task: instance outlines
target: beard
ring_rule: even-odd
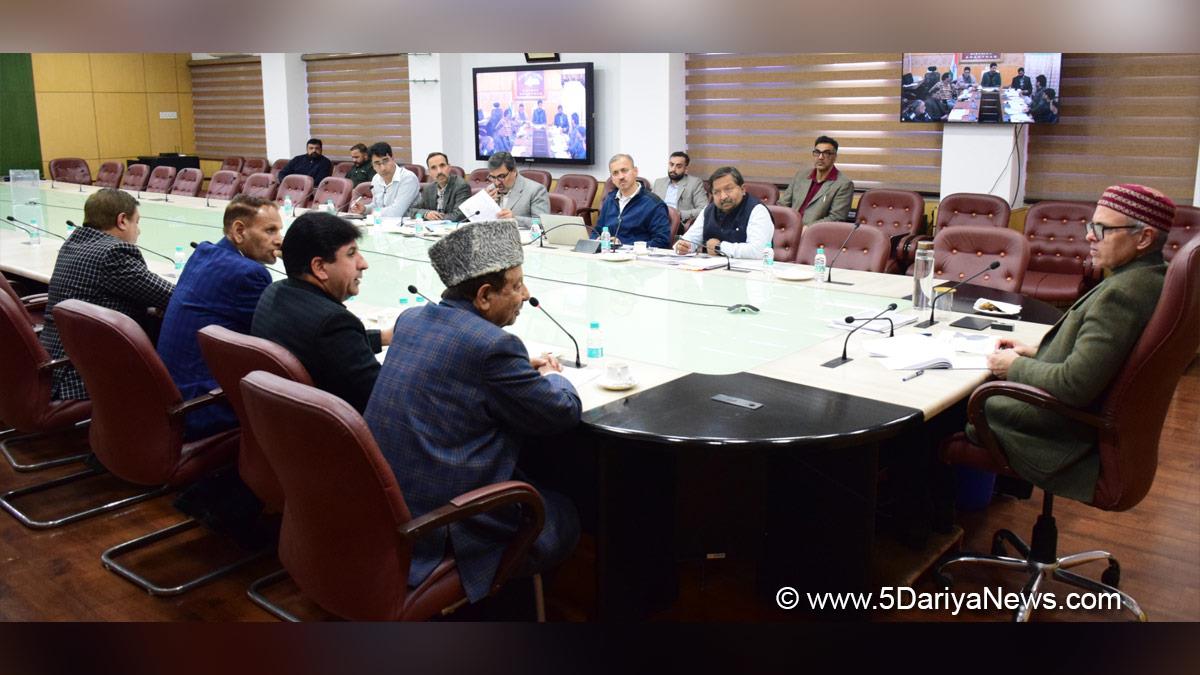
[[[677,173],[668,171],[668,177],[671,182],[676,182],[686,175],[682,173]]]

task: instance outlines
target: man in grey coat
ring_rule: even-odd
[[[654,182],[652,191],[669,206],[676,208],[680,214],[681,222],[686,223],[692,221],[708,206],[709,202],[702,179],[688,174],[690,158],[686,152],[678,151],[672,153],[669,158],[667,177],[658,179]]]
[[[531,224],[532,217],[550,213],[549,197],[546,188],[540,183],[524,178],[518,174],[513,156],[507,152],[501,151],[493,154],[488,161],[488,179],[491,185],[486,189],[501,207],[496,219],[515,219],[521,228],[528,228]]]
[[[427,220],[444,220],[459,221],[465,219],[465,215],[460,212],[458,207],[471,196],[470,185],[451,171],[447,156],[443,153],[435,151],[429,154],[426,161],[431,181],[422,188],[416,201],[407,213],[409,217],[422,217]]]
[[[812,153],[815,167],[810,171],[799,170],[778,200],[778,205],[792,208],[800,212],[803,225],[824,221],[847,221],[854,190],[853,182],[839,171],[835,165],[838,149],[838,141],[827,136],[821,136],[816,139]]]

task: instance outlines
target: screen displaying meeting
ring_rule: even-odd
[[[484,160],[496,151],[508,151],[518,160],[525,158],[557,163],[591,164],[594,160],[592,151],[593,63],[577,63],[549,66],[527,66],[474,68],[475,119],[477,159]]]
[[[903,55],[902,70],[900,119],[904,122],[1000,123],[1055,123],[1059,118],[1061,63],[1061,53],[907,53]]]

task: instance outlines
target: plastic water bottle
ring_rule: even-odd
[[[332,199],[328,199],[325,206],[327,212],[332,214],[336,214],[337,210]]]
[[[410,306],[409,301],[409,296],[403,296],[399,298],[399,304],[402,312]]]
[[[933,242],[929,241],[918,242],[918,247],[913,265],[913,284],[912,305],[915,310],[929,309],[934,281],[934,263]]]
[[[416,215],[413,226],[415,235],[419,236],[423,234],[425,230],[424,223],[424,213]]]
[[[539,218],[534,217],[531,222],[531,226],[530,230],[531,234],[531,242],[535,242],[542,236],[542,231]]]
[[[771,279],[774,275],[774,257],[773,248],[770,246],[765,246],[763,250],[762,259],[764,276]]]
[[[291,195],[287,195],[284,200],[283,207],[284,216],[290,218],[294,216],[294,205],[290,196]]]
[[[39,227],[36,218],[31,218],[30,223],[31,227],[29,231],[29,245],[40,245],[41,240]]]
[[[382,216],[380,210],[376,209],[373,213],[373,224],[376,226],[382,226]]]
[[[611,253],[611,235],[607,226],[603,226],[600,238],[600,253]]]
[[[603,335],[599,323],[594,321],[589,323],[589,330],[587,340],[587,357],[589,361],[598,361],[604,358]]]
[[[174,264],[174,275],[177,279],[181,275],[185,265],[186,260],[186,256],[183,245],[175,246],[175,250],[173,258]]]
[[[824,247],[818,247],[814,260],[815,275],[817,282],[825,282],[827,277],[826,255],[825,257]]]
[[[421,307],[425,306],[425,298],[418,294],[415,299],[416,305],[417,307]]]

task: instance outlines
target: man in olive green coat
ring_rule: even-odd
[[[1174,217],[1175,205],[1163,194],[1146,186],[1129,184],[1109,186],[1100,199],[1086,233],[1094,263],[1112,273],[1075,303],[1036,347],[1013,340],[1000,340],[999,350],[988,357],[989,370],[998,378],[1042,388],[1069,406],[1081,408],[1093,407],[1126,361],[1158,302],[1167,269],[1161,251]],[[987,400],[985,411],[990,425],[1016,473],[1052,493],[1085,502],[1092,500],[1099,474],[1096,429],[1010,398],[998,397]],[[977,442],[973,427],[967,426],[967,435]]]

